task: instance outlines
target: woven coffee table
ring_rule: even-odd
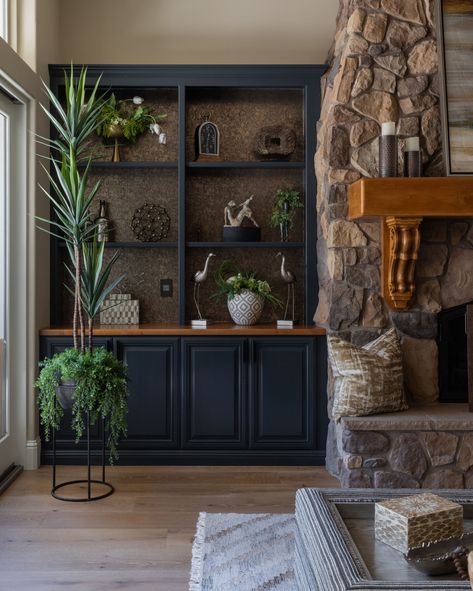
[[[296,543],[295,570],[299,591],[396,590],[411,591],[430,590],[461,590],[470,589],[469,583],[463,581],[455,574],[439,577],[430,577],[409,566],[401,554],[387,545],[374,539],[374,502],[410,494],[419,494],[419,490],[386,491],[366,489],[351,490],[323,489],[300,489],[296,496]],[[473,530],[473,494],[466,491],[453,491],[443,490],[434,492],[464,505],[465,530]]]

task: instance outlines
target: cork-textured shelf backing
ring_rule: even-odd
[[[120,288],[123,293],[132,293],[132,298],[140,300],[140,322],[144,323],[153,322],[176,322],[178,318],[178,259],[177,250],[163,251],[155,249],[123,249],[113,271],[113,278],[126,272],[126,277]],[[72,320],[72,301],[67,291],[62,289],[63,299],[61,303],[61,309],[62,317],[60,323],[70,324]],[[171,279],[173,283],[173,297],[164,298],[160,296],[160,279]],[[64,267],[61,260],[60,265],[61,273],[60,282],[65,283]],[[111,255],[113,250],[106,250],[105,257],[106,261]],[[67,256],[64,248],[63,255]]]
[[[138,161],[178,161],[178,114],[177,89],[140,89],[134,90],[130,89],[124,90],[114,88],[113,91],[119,99],[130,99],[137,95],[145,99],[143,105],[151,107],[154,114],[163,113],[167,114],[166,120],[160,124],[163,132],[167,134],[167,145],[159,144],[158,136],[149,132],[142,133],[134,144],[123,138],[119,139],[121,160],[133,162]],[[114,142],[110,139],[106,140],[92,133],[91,140],[90,154],[97,160],[111,160]]]
[[[187,160],[195,160],[195,130],[204,120],[204,116],[208,114],[211,121],[218,126],[220,133],[220,160],[241,161],[257,161],[261,159],[254,153],[255,135],[263,127],[283,124],[292,128],[296,134],[296,147],[289,161],[300,161],[304,159],[303,91],[299,89],[198,88],[190,88],[188,92],[188,100],[186,116],[186,148]]]
[[[278,249],[258,249],[256,257],[253,249],[219,249],[214,253],[218,256],[211,259],[209,275],[207,281],[201,284],[200,297],[202,313],[207,319],[215,321],[231,321],[227,307],[226,302],[223,298],[211,299],[209,298],[217,290],[214,275],[221,263],[225,260],[229,260],[235,263],[241,270],[254,271],[259,278],[267,280],[271,287],[273,292],[285,305],[287,289],[280,276],[281,257],[276,257]],[[304,275],[303,248],[289,251],[283,253],[286,258],[286,267],[296,275],[295,291],[296,295],[296,320],[302,323],[304,319]],[[192,277],[195,272],[203,268],[206,257],[211,250],[199,249],[194,251],[188,250],[186,273],[186,318],[188,322],[197,317],[192,297],[193,289]],[[273,322],[283,317],[284,308],[273,308],[270,304],[266,303],[259,323]]]
[[[271,212],[276,191],[280,188],[297,189],[300,193],[302,202],[304,201],[302,172],[297,170],[202,170],[194,169],[187,177],[186,195],[187,237],[188,241],[222,241],[222,230],[224,223],[224,208],[230,200],[234,200],[238,205],[253,193],[254,197],[251,206],[255,218],[261,229],[261,241],[280,241],[280,230],[271,226]],[[303,241],[304,209],[296,210],[293,227],[290,232],[290,241]],[[243,225],[252,225],[246,219]]]
[[[99,169],[91,174],[90,182],[94,183],[100,178],[101,186],[92,206],[92,213],[94,218],[98,215],[99,207],[99,200],[105,200],[107,204],[107,214],[110,221],[110,240],[116,242],[129,242],[138,241],[134,235],[131,226],[131,221],[135,210],[145,203],[158,204],[165,208],[170,218],[170,226],[168,235],[162,241],[176,241],[178,236],[178,208],[177,185],[177,174],[175,170],[152,169],[130,170],[132,169],[121,170]]]
[[[302,161],[304,157],[303,91],[299,89],[284,89],[190,88],[187,94],[186,160],[195,160],[195,130],[206,113],[218,125],[221,135],[219,161],[259,161],[254,149],[256,132],[263,127],[283,124],[293,128],[296,134],[296,148],[289,161]],[[240,203],[253,193],[252,207],[255,218],[261,227],[261,240],[267,242],[280,241],[280,230],[270,225],[272,205],[277,188],[285,188],[299,190],[303,202],[303,170],[276,169],[272,170],[212,169],[188,169],[186,181],[186,241],[221,241],[225,206],[231,200]],[[107,201],[107,214],[110,220],[110,240],[116,242],[138,242],[131,229],[131,221],[134,211],[146,202],[158,204],[165,208],[171,220],[169,232],[164,242],[178,241],[178,169],[144,169],[104,168],[91,170],[90,185],[101,178],[102,186],[91,208],[94,219],[99,213],[99,200]],[[179,317],[178,249],[125,249],[120,250],[120,257],[114,269],[114,277],[126,272],[127,277],[121,289],[140,301],[140,322],[177,322]],[[120,148],[122,160],[131,162],[148,161],[176,162],[178,158],[178,89],[112,89],[119,98],[131,98],[136,95],[143,96],[144,104],[168,115],[161,128],[167,135],[167,145],[160,145],[156,135],[145,133],[134,144],[124,141]],[[277,249],[260,249],[243,248],[217,248],[207,282],[201,286],[201,301],[206,317],[215,321],[230,320],[225,300],[208,300],[216,288],[213,275],[219,264],[226,259],[234,261],[240,268],[255,271],[259,277],[268,280],[275,294],[285,303],[287,288],[280,278],[281,259],[276,257]],[[296,320],[304,321],[304,248],[284,249],[287,267],[296,275]],[[186,253],[186,321],[196,318],[192,297],[193,285],[191,279],[195,271],[202,268],[209,250],[187,248]],[[103,139],[93,135],[91,141],[91,152],[96,160],[111,160],[111,148],[104,146]],[[294,227],[290,230],[290,241],[304,241],[304,209],[296,211]],[[72,301],[66,290],[61,289],[63,299],[60,303],[60,323],[67,324],[72,321]],[[260,322],[274,322],[283,316],[284,308],[276,309],[266,303]],[[160,297],[160,279],[171,279],[173,283],[173,298]],[[62,286],[65,279],[63,263],[68,251],[60,248],[59,281]],[[106,259],[113,250],[106,249]]]

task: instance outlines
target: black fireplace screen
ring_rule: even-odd
[[[440,402],[447,402],[464,403],[468,402],[468,366],[466,305],[462,305],[440,312],[438,316],[439,328],[439,376]]]

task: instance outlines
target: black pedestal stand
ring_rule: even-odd
[[[105,422],[102,418],[102,480],[96,480],[91,478],[90,419],[88,411],[86,417],[87,447],[87,479],[83,479],[68,481],[56,485],[56,431],[53,429],[53,484],[51,495],[58,500],[70,502],[87,502],[99,500],[110,496],[114,491],[114,487],[105,480]],[[56,493],[58,490],[71,485],[84,483],[87,484],[87,497],[64,497]],[[92,483],[98,484],[108,489],[105,493],[93,496],[91,490]]]

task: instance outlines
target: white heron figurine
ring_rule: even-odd
[[[280,274],[283,281],[287,286],[287,296],[284,317],[286,321],[289,304],[290,299],[292,299],[292,320],[294,323],[295,317],[295,292],[294,285],[296,281],[296,277],[291,271],[286,268],[286,260],[284,255],[279,251],[275,257],[281,257],[281,261]]]
[[[200,286],[207,278],[210,259],[216,255],[213,253],[209,253],[206,259],[203,270],[199,270],[193,275],[192,280],[194,283],[193,299],[196,307],[199,319],[202,320],[203,318],[201,312],[199,303],[200,293]]]

